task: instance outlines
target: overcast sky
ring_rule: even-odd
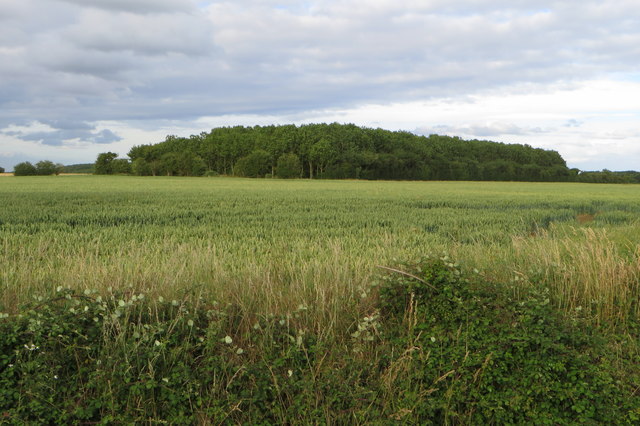
[[[114,151],[124,157],[132,145],[161,142],[167,134],[189,136],[218,126],[293,123],[338,122],[425,134],[437,133],[536,146],[559,151],[571,167],[583,169],[640,170],[640,0],[314,0],[304,1],[282,0],[0,0],[0,165],[11,171],[16,162],[47,159],[66,164],[93,162],[99,152]]]

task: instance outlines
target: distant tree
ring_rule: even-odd
[[[62,172],[67,173],[78,173],[76,174],[84,173],[82,174],[90,173],[90,174],[94,173],[95,163],[87,163],[83,164],[79,164],[67,165],[63,166]]]
[[[281,155],[278,159],[277,163],[276,172],[277,176],[281,178],[299,178],[302,172],[302,166],[299,158],[296,154],[292,153],[288,153]]]
[[[309,154],[310,159],[315,166],[317,171],[315,174],[318,175],[322,175],[329,164],[335,159],[337,155],[332,142],[327,139],[323,137],[311,147]]]
[[[131,173],[131,166],[130,162],[126,159],[114,159],[111,163],[111,167],[113,175],[114,174],[127,174]]]
[[[239,159],[234,168],[234,172],[236,175],[248,177],[264,177],[266,174],[271,172],[271,156],[267,151],[259,149],[252,152],[248,155]]]
[[[60,172],[59,166],[48,160],[38,161],[35,166],[36,168],[36,174],[45,176],[50,175],[59,174]]]
[[[142,158],[138,158],[132,161],[131,170],[134,175],[139,176],[152,176],[152,169],[150,164]]]
[[[14,175],[17,176],[33,176],[37,174],[37,170],[35,166],[29,162],[23,162],[14,166]]]
[[[528,145],[517,145],[436,135],[420,136],[407,132],[362,128],[353,125],[329,124],[317,124],[274,126],[240,126],[215,128],[209,132],[187,138],[170,136],[160,143],[133,147],[128,154],[135,174],[169,175],[192,176],[210,172],[248,176],[282,175],[277,172],[278,162],[283,155],[291,153],[297,156],[301,164],[300,177],[317,178],[341,178],[435,180],[527,180],[532,181],[565,180],[578,180],[577,173],[569,171],[563,159],[557,152],[534,148]],[[623,176],[615,175],[616,179],[640,181],[640,176],[628,174]],[[606,173],[593,178],[608,179]]]
[[[102,153],[98,155],[95,165],[95,174],[112,174],[113,172],[112,162],[117,158],[118,154],[111,152],[105,152],[107,153]]]
[[[2,167],[0,167],[0,173],[5,173],[5,169]]]

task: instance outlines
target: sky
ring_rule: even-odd
[[[163,141],[168,134],[187,136],[221,126],[335,122],[429,135],[434,133],[535,146],[558,151],[570,166],[585,170],[640,170],[640,2],[636,0],[308,0],[0,0],[0,165],[10,171],[17,162],[48,160],[65,164],[94,162],[99,152],[114,151],[124,158],[132,146]]]

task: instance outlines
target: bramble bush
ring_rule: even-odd
[[[466,274],[447,257],[425,259],[417,265],[406,265],[383,277],[377,288],[377,305],[341,336],[330,337],[304,327],[314,308],[303,306],[285,316],[257,316],[233,305],[223,306],[202,299],[165,301],[129,291],[100,294],[88,290],[81,294],[60,287],[53,296],[35,301],[14,316],[0,315],[0,421],[11,423],[219,423],[356,423],[461,424],[508,423],[563,424],[575,423],[632,424],[640,420],[640,402],[632,385],[640,360],[629,350],[625,373],[617,370],[620,361],[611,359],[605,338],[579,318],[566,319],[557,313],[544,289],[536,289],[516,300],[510,291],[475,274]],[[250,318],[254,326],[243,326]]]

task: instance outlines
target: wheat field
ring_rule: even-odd
[[[34,295],[52,293],[59,286],[82,290],[142,292],[167,299],[203,298],[242,307],[248,324],[253,314],[284,314],[300,307],[313,307],[312,326],[317,331],[343,328],[360,318],[372,302],[376,280],[384,269],[431,254],[448,255],[467,269],[513,285],[515,294],[520,286],[548,286],[554,302],[566,312],[586,310],[598,321],[623,322],[639,313],[640,249],[638,186],[555,183],[326,181],[214,178],[55,176],[0,179],[0,312],[14,312]]]

